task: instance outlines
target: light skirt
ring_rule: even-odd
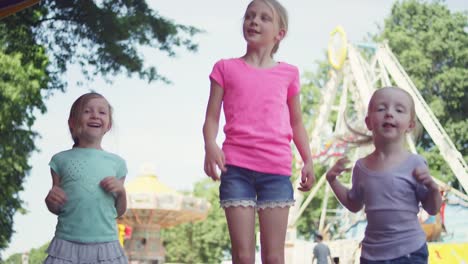
[[[48,256],[43,263],[46,264],[128,264],[128,261],[123,250],[118,241],[98,243],[82,243],[72,242],[56,238],[54,238],[47,249]]]

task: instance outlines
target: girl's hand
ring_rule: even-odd
[[[100,181],[100,185],[105,191],[111,193],[115,193],[117,196],[118,197],[123,193],[125,193],[125,190],[123,185],[123,181],[120,180],[113,176],[109,176]]]
[[[67,201],[67,196],[63,189],[56,185],[54,185],[50,190],[47,195],[45,201],[49,208],[52,208],[54,212],[59,213],[62,207],[64,206]]]
[[[336,177],[342,174],[343,172],[352,170],[351,169],[351,168],[346,166],[349,161],[350,160],[346,157],[343,157],[337,161],[331,169],[330,168],[326,174],[326,178],[329,183],[330,183],[336,180]]]
[[[414,176],[416,180],[424,185],[430,190],[439,191],[439,187],[437,183],[431,177],[428,169],[427,166],[419,166],[413,170],[413,178]]]
[[[225,157],[223,152],[222,151],[214,141],[213,143],[209,143],[205,145],[205,154],[204,169],[205,173],[215,181],[220,179],[217,170],[218,167],[222,172],[226,172],[225,162]]]
[[[307,162],[309,163],[305,163],[301,171],[301,180],[299,190],[304,192],[309,191],[315,182],[315,176],[314,172],[313,163],[311,162]]]

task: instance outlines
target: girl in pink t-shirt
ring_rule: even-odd
[[[299,190],[309,191],[315,180],[309,142],[302,120],[299,92],[299,73],[297,67],[272,59],[286,33],[288,25],[286,9],[276,0],[253,0],[247,7],[244,17],[243,34],[247,44],[247,51],[241,58],[222,59],[216,63],[210,76],[211,84],[210,94],[203,131],[206,151],[204,169],[207,175],[216,180],[221,179],[220,192],[220,204],[225,210],[231,241],[233,263],[255,263],[255,209],[258,209],[260,233],[262,263],[284,263],[284,246],[289,208],[294,203],[293,188],[290,179],[291,173],[292,155],[290,142],[293,140],[304,162]],[[226,119],[224,130],[226,138],[221,149],[216,142],[216,136],[218,131],[221,105]],[[220,178],[217,171],[218,167],[222,172]]]

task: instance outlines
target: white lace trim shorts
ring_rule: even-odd
[[[254,207],[258,209],[275,208],[280,207],[282,208],[294,205],[294,194],[292,184],[288,175],[283,175],[263,173],[231,165],[227,165],[227,171],[222,173],[221,178],[221,183],[219,188],[220,194],[220,204],[222,208],[234,206]]]

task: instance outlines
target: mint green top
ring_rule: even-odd
[[[105,151],[92,148],[78,148],[74,148],[58,153],[53,156],[49,164],[51,168],[60,178],[60,186],[67,195],[67,200],[58,217],[58,222],[56,228],[55,237],[65,240],[86,243],[105,242],[118,240],[118,235],[116,219],[117,213],[115,206],[115,200],[112,194],[104,191],[99,185],[101,180],[109,176],[114,176],[118,178],[124,177],[127,173],[127,169],[125,161],[117,155]]]

